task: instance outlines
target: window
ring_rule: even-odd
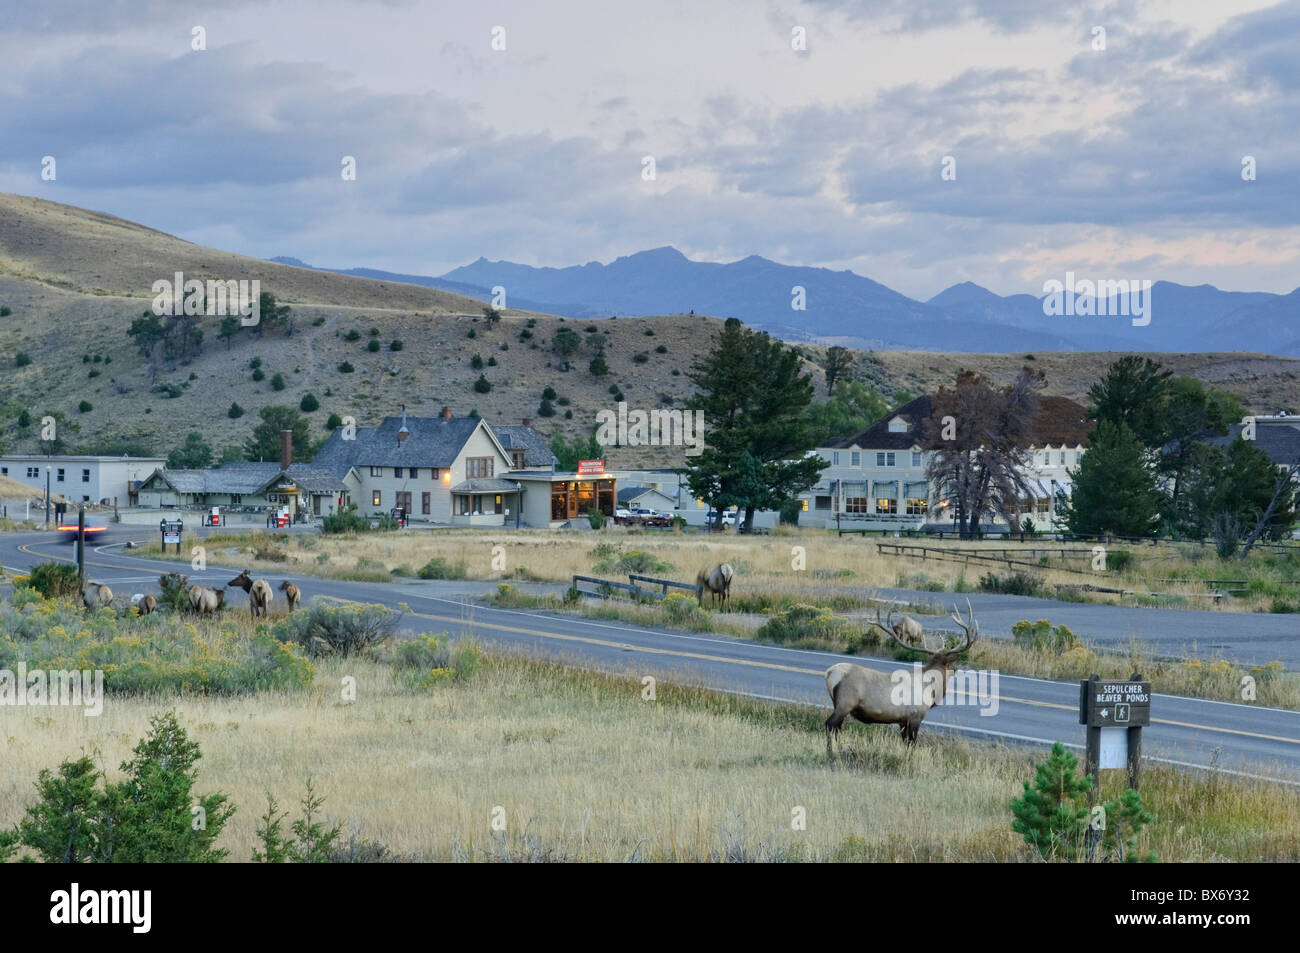
[[[8,467],[0,467],[0,476],[7,476],[9,471],[8,472]]]
[[[876,457],[876,466],[881,467],[885,466],[885,452],[877,452]]]
[[[906,513],[909,515],[924,515],[928,513],[928,501],[923,498],[908,498],[906,502]]]
[[[30,465],[27,469],[27,478],[34,478],[39,477],[39,467],[30,467]]]
[[[83,469],[82,474],[81,481],[84,483],[90,483],[90,469]]]
[[[897,501],[893,498],[877,498],[875,501],[875,512],[878,514],[897,514]]]
[[[888,452],[886,455],[886,466],[890,467],[894,467],[896,464],[896,454],[893,452]]]
[[[526,451],[520,449],[512,450],[513,469],[524,469],[526,464]]]
[[[378,477],[382,476],[382,468],[373,465],[370,469],[370,477]]]
[[[913,468],[917,468],[921,466],[921,452],[912,452],[911,457],[911,465]]]
[[[809,501],[805,498],[800,500],[800,508],[802,512],[809,512]]]
[[[494,507],[493,512],[498,515],[502,515],[504,513],[503,498],[500,494],[494,497]]]
[[[65,478],[65,470],[62,468],[58,468],[56,472],[56,482],[63,482]]]
[[[1060,451],[1059,456],[1059,465],[1065,465],[1066,461],[1066,455],[1065,451]]]
[[[857,497],[847,497],[845,500],[845,513],[857,513],[864,514],[869,512],[868,502],[867,498]]]
[[[376,489],[372,494],[372,506],[378,507],[382,505],[382,492]]]
[[[394,467],[394,478],[401,479],[403,475],[403,468],[399,467]]]
[[[230,501],[231,505],[237,505],[242,503],[242,496],[237,494],[232,494],[230,497]]]
[[[488,478],[494,476],[494,461],[492,457],[477,457],[466,459],[466,479],[479,478]]]
[[[831,497],[828,495],[819,495],[815,497],[814,504],[816,510],[829,510],[831,507]]]
[[[421,494],[421,509],[422,515],[431,515],[431,493],[426,491]]]
[[[833,465],[837,466],[840,465],[840,452],[836,451],[832,453],[833,460],[832,461]]]
[[[454,497],[454,509],[455,515],[469,515],[470,511],[469,506],[470,500],[468,496],[459,494]]]
[[[403,512],[409,515],[411,512],[411,493],[398,491],[395,495],[395,506],[403,510]]]
[[[861,453],[857,451],[851,452],[851,466],[856,468],[861,466]]]

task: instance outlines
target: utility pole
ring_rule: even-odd
[[[47,478],[46,492],[45,523],[45,527],[48,531],[50,520],[51,490],[50,478],[51,480],[51,467],[49,462],[47,462],[46,474]]]
[[[85,544],[85,513],[83,504],[79,508],[77,547],[78,584],[80,592],[85,593],[85,558],[84,554]]]

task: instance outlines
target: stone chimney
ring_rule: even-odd
[[[282,470],[287,470],[293,461],[293,434],[292,430],[282,430],[280,433],[280,465]]]
[[[441,418],[444,420],[448,420],[452,419],[452,409],[448,406],[443,406],[441,413]]]
[[[531,418],[524,417],[522,420],[522,425],[525,427],[531,427]]]

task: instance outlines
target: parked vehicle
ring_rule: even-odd
[[[735,526],[737,522],[737,514],[735,510],[725,511],[722,515],[722,526]],[[717,520],[717,511],[710,510],[706,517],[706,522],[711,526],[715,524]]]

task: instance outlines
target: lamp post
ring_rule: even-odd
[[[48,531],[50,521],[51,487],[50,481],[51,477],[51,465],[47,462],[46,473],[46,489],[45,526]]]

